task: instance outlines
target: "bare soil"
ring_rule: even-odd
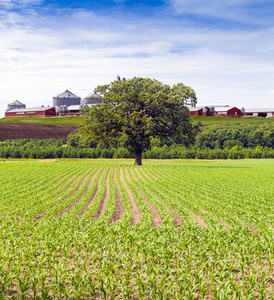
[[[191,211],[189,211],[191,214],[195,219],[198,225],[199,226],[205,228],[209,227],[208,226],[204,220],[198,215],[197,215]]]
[[[105,180],[106,186],[104,194],[102,198],[100,206],[97,212],[94,216],[94,218],[100,218],[102,215],[107,205],[107,203],[109,196],[109,176],[111,169],[110,167],[107,173],[106,179]]]
[[[204,209],[200,208],[200,211],[203,213],[209,214],[220,222],[221,224],[222,225],[228,229],[232,228],[231,227],[230,225],[223,220],[219,218],[211,213]]]
[[[83,197],[87,191],[90,187],[95,177],[99,170],[90,178],[88,185],[84,192],[72,203],[67,207],[66,207],[64,211],[60,212],[57,216],[58,217],[62,216],[67,213],[67,212],[71,210],[71,208],[77,204]],[[88,173],[80,183],[79,185],[72,194],[68,197],[66,199],[70,198],[82,187],[84,183],[87,179],[87,177],[92,173],[94,169],[92,171]]]
[[[115,222],[120,219],[124,211],[124,207],[123,206],[121,194],[118,183],[117,184],[116,172],[116,168],[115,166],[113,177],[115,185],[116,191],[116,206],[115,211],[111,220],[110,219],[111,224],[113,222]]]
[[[86,211],[90,205],[97,194],[101,184],[101,182],[103,175],[104,171],[103,173],[103,170],[99,177],[97,183],[95,190],[92,195],[88,201],[82,209],[78,214],[77,217],[79,217],[83,215]],[[101,168],[95,173],[97,174],[101,169]],[[94,177],[95,178],[96,174]],[[91,181],[90,183],[92,183]],[[90,186],[89,187],[90,189]]]
[[[150,208],[151,211],[153,216],[153,222],[154,226],[158,228],[162,222],[162,219],[160,214],[153,204],[149,201],[149,200],[136,185],[135,187],[138,191],[141,196]],[[126,175],[128,180],[132,183],[132,182],[129,175],[128,170],[126,167]],[[139,174],[138,170],[137,173]]]
[[[27,123],[22,123],[0,122],[0,141],[4,142],[3,141],[7,139],[20,139],[24,138],[35,139],[50,139],[48,138],[63,139],[61,138],[67,139],[68,135],[72,132],[76,130],[78,126],[76,125],[47,124]]]
[[[139,208],[133,195],[131,191],[126,184],[123,176],[122,169],[120,166],[120,179],[125,187],[126,190],[128,194],[132,207],[132,218],[131,223],[134,224],[139,223],[141,219],[141,213]]]

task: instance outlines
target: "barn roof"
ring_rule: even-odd
[[[6,112],[8,113],[24,112],[33,112],[44,111],[54,108],[54,106],[49,106],[51,107],[36,107],[21,109],[13,109]]]
[[[188,107],[188,108],[190,112],[194,112],[204,108],[205,107],[207,108],[207,106],[195,106],[197,107]]]
[[[261,113],[274,112],[274,108],[247,108],[246,107],[245,112],[250,113]]]
[[[237,108],[235,107],[229,107],[225,106],[223,107],[214,107],[214,110],[217,112],[224,112],[225,111],[226,112],[234,108]]]

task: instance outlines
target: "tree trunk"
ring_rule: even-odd
[[[142,154],[140,153],[135,153],[135,164],[133,165],[142,165]]]

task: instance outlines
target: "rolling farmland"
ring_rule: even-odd
[[[274,242],[273,238],[274,224],[274,162],[270,160],[217,161],[145,161],[143,166],[134,166],[131,160],[95,160],[45,161],[0,161],[0,299],[274,299]]]

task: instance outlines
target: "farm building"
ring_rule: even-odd
[[[70,105],[72,106],[68,106],[66,111],[64,111],[64,114],[67,115],[72,115],[77,116],[82,115],[82,106],[80,105]]]
[[[245,109],[245,111],[244,116],[249,117],[274,117],[274,108],[247,108],[249,109]]]
[[[43,117],[51,116],[55,116],[56,114],[56,112],[55,107],[35,107],[33,108],[26,108],[16,109],[10,110],[5,112],[5,117],[15,117],[34,116],[45,116]]]
[[[18,100],[16,100],[12,102],[13,103],[8,104],[6,112],[7,111],[8,111],[16,109],[25,109],[26,107],[27,106]]]
[[[197,106],[195,107],[188,107],[189,111],[189,113],[188,114],[192,116],[203,116],[201,115],[207,116],[211,116],[210,109],[209,107],[205,106]]]
[[[53,106],[58,107],[59,107],[62,105],[70,106],[73,105],[80,105],[81,99],[81,98],[72,93],[68,90],[66,90],[66,91],[55,97],[53,97]]]
[[[226,117],[233,116],[242,116],[242,113],[240,109],[236,107],[231,107],[227,106],[223,107],[219,106],[215,106],[214,109],[214,116],[222,116]]]

